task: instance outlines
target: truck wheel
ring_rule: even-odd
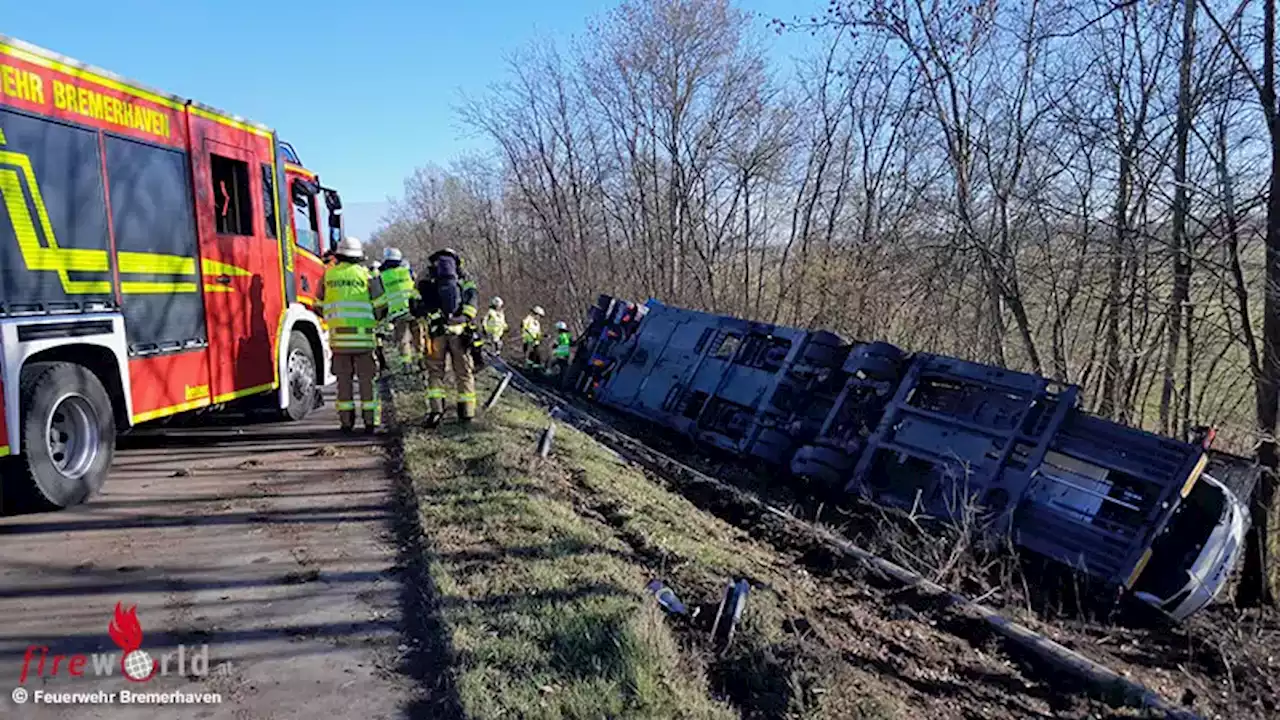
[[[793,456],[790,463],[790,472],[797,477],[807,478],[821,486],[830,489],[840,488],[853,468],[855,459],[845,454],[829,448],[810,445],[800,448]]]
[[[317,406],[316,363],[310,343],[302,332],[295,330],[290,333],[286,359],[286,380],[288,384],[289,400],[288,406],[281,411],[286,420],[301,421]]]
[[[106,390],[93,372],[83,366],[63,362],[36,363],[23,367],[20,379],[22,455],[16,460],[25,477],[33,504],[64,508],[81,504],[100,489],[109,472],[114,453],[115,429],[112,405]]]
[[[895,364],[902,361],[904,354],[901,349],[889,343],[881,341],[874,341],[864,345],[861,350],[865,356],[876,356],[884,358]]]
[[[857,359],[845,365],[845,370],[851,372],[860,372],[869,380],[876,382],[891,381],[897,379],[897,369],[891,361],[881,356],[869,355]]]

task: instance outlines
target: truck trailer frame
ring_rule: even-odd
[[[1242,554],[1249,516],[1246,506],[1218,474],[1246,497],[1258,472],[1242,458],[1210,454],[1205,445],[1168,438],[1093,416],[1078,407],[1078,387],[1029,374],[928,353],[908,353],[885,342],[847,342],[833,333],[792,328],[667,306],[651,298],[644,306],[601,295],[562,384],[596,402],[682,433],[700,444],[774,466],[877,505],[951,521],[976,521],[986,534],[1127,591],[1175,619],[1182,620],[1214,599]]]

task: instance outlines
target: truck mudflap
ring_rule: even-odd
[[[2,377],[0,377],[0,458],[6,457],[11,454],[11,448],[8,433],[8,426],[5,416],[4,393],[4,382]]]

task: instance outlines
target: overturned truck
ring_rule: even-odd
[[[989,533],[1130,593],[1178,621],[1209,604],[1224,586],[1242,551],[1250,517],[1245,503],[1257,473],[1246,459],[1207,450],[1208,442],[1186,442],[1138,430],[1088,414],[1077,407],[1078,387],[1033,375],[927,353],[908,353],[886,342],[847,342],[832,333],[772,325],[667,306],[653,299],[642,306],[601,295],[561,384],[601,404],[687,435],[698,443],[780,468],[879,505],[956,521],[966,512],[980,511]]]

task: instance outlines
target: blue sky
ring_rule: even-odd
[[[0,31],[168,92],[192,98],[276,128],[294,146],[305,163],[341,192],[348,207],[348,232],[366,237],[384,211],[386,197],[399,194],[403,179],[416,167],[431,161],[443,165],[462,152],[485,149],[485,142],[457,124],[454,108],[465,93],[473,97],[504,77],[504,55],[543,35],[565,40],[582,31],[588,18],[612,8],[614,0],[502,0],[445,3],[428,0],[317,0],[305,3],[234,0],[185,0],[177,6],[137,0],[46,0],[42,2],[8,3]],[[768,18],[820,11],[826,0],[740,0],[739,6]],[[769,37],[772,50],[782,62],[801,50],[802,39]]]

